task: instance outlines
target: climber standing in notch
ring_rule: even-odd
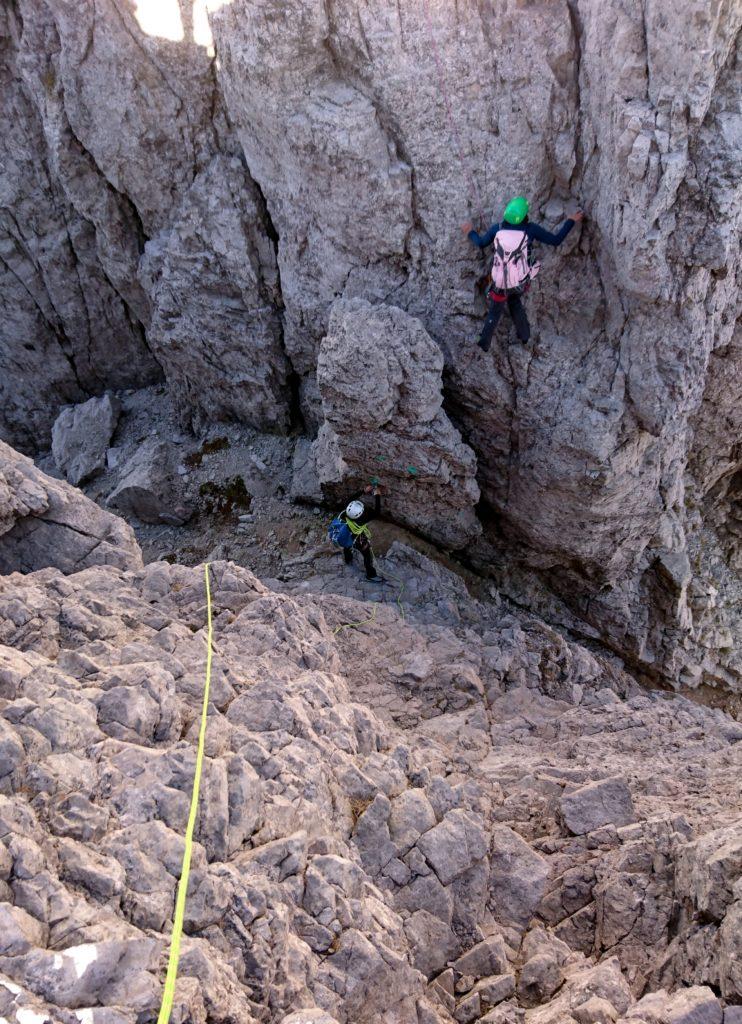
[[[491,285],[487,295],[489,312],[477,344],[485,352],[489,351],[492,337],[506,305],[515,326],[518,339],[525,343],[530,339],[530,326],[521,298],[540,269],[540,264],[532,261],[531,242],[540,242],[555,247],[562,243],[577,222],[584,220],[584,213],[580,210],[567,219],[559,231],[555,234],[528,220],[529,203],[520,195],[510,200],[505,207],[502,224],[495,223],[481,236],[469,221],[461,227],[472,243],[483,249],[494,242],[494,256],[491,277]]]
[[[378,483],[365,488],[364,494],[374,494],[374,506],[371,510],[362,499],[362,495],[350,501],[342,512],[333,520],[328,529],[328,537],[336,546],[342,548],[345,563],[350,566],[353,561],[353,549],[358,550],[362,554],[367,581],[375,583],[385,583],[385,579],[376,572],[368,523],[381,515],[381,497],[382,489]]]

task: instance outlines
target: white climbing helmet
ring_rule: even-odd
[[[359,500],[354,500],[350,502],[346,508],[346,513],[349,518],[354,520],[360,518],[365,510],[365,507],[363,502]]]

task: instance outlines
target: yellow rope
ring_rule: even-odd
[[[168,1024],[173,1005],[180,955],[180,949],[192,853],[193,839],[197,815],[204,753],[211,676],[212,654],[212,613],[209,568],[208,562],[204,567],[207,608],[207,652],[206,675],[193,785],[189,816],[185,836],[185,845],[181,873],[177,895],[167,971],[161,1007],[158,1018],[158,1024]]]
[[[334,635],[347,628],[357,628],[375,622],[378,604],[374,604],[373,613],[369,618],[356,622],[344,623],[334,628],[333,633]],[[405,584],[404,580],[385,570],[390,579],[399,584],[400,588],[396,596],[396,601],[402,620],[406,621],[406,615],[401,599],[405,588]],[[372,549],[375,558],[375,553]]]
[[[334,628],[333,634],[337,634],[344,629],[349,628],[358,628],[364,625],[369,624],[375,621],[378,604],[374,604],[373,613],[369,618],[356,622],[344,623]]]

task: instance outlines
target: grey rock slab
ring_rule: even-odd
[[[480,1018],[482,1009],[480,996],[478,992],[471,992],[459,1000],[453,1015],[458,1024],[470,1024]]]
[[[52,429],[52,451],[57,468],[64,474],[69,483],[78,486],[104,470],[106,466],[106,455],[120,415],[121,404],[119,399],[108,393],[98,398],[91,398],[87,402],[64,409],[57,418]]]
[[[338,1024],[336,1018],[319,1009],[304,1009],[290,1014],[282,1019],[281,1024]]]
[[[526,1006],[533,1006],[546,1002],[555,992],[563,980],[563,975],[558,960],[547,952],[543,952],[535,955],[524,963],[519,973],[517,987],[519,1001]]]
[[[742,999],[742,899],[738,899],[730,906],[719,931],[719,972],[721,992],[725,999],[729,1001]],[[741,884],[737,882],[738,892]]]
[[[471,975],[477,978],[488,977],[492,975],[502,975],[508,971],[508,961],[505,943],[501,935],[495,934],[470,948],[455,961],[452,966],[460,975]]]
[[[390,838],[397,848],[398,856],[402,857],[411,849],[424,833],[436,826],[436,817],[432,807],[424,791],[419,789],[408,789],[398,796],[392,801],[389,822]]]
[[[593,996],[572,1010],[573,1018],[580,1024],[612,1024],[617,1020],[618,1012],[610,1002],[597,996]]]
[[[619,827],[631,824],[636,820],[631,794],[626,781],[618,776],[597,781],[564,794],[559,803],[560,810],[566,826],[573,835],[583,835],[609,824]]]
[[[479,994],[482,1007],[487,1008],[493,1007],[515,995],[516,987],[516,980],[513,974],[508,973],[482,979],[475,985],[474,990]]]
[[[490,1011],[480,1018],[481,1024],[524,1024],[525,1020],[525,1010],[517,1006],[515,1003],[510,1002],[501,1005]]]
[[[550,872],[547,862],[526,843],[516,832],[504,825],[497,825],[492,829],[490,856],[489,901],[496,919],[502,923],[515,925],[523,929],[532,918],[545,892]]]
[[[485,858],[487,851],[487,840],[484,832],[471,815],[462,810],[454,810],[449,812],[441,822],[421,836],[416,844],[432,867],[443,885],[449,885],[460,875]]]
[[[734,884],[742,874],[742,827],[738,824],[711,831],[683,847],[679,854],[676,879],[678,891],[690,898],[699,912],[717,922],[722,920],[733,897]]]
[[[449,926],[439,918],[423,910],[417,910],[405,923],[405,933],[411,947],[412,962],[416,969],[429,977],[441,970],[456,953],[459,947],[458,939]]]
[[[118,861],[111,857],[106,857],[70,839],[64,839],[59,842],[57,849],[60,862],[60,876],[73,883],[82,886],[93,895],[108,898],[122,893],[125,885],[125,870]]]
[[[669,998],[665,1004],[663,1012],[667,1024],[723,1024],[723,1012],[722,1005],[711,990],[703,986],[694,986],[677,992]]]
[[[316,462],[315,444],[307,438],[298,438],[293,455],[290,493],[293,500],[315,504],[323,501],[323,493]]]
[[[260,196],[240,157],[215,153],[186,191],[169,230],[151,246],[142,266],[142,278],[153,300],[153,310],[147,338],[165,372],[169,388],[183,423],[192,425],[231,419],[268,431],[286,431],[290,418],[289,364],[282,342],[279,271]]]
[[[31,461],[0,441],[0,573],[33,572],[46,567],[56,567],[66,574],[92,566],[109,564],[122,569],[142,567],[141,552],[130,527],[120,519],[100,508],[70,485],[50,478],[35,467]]]
[[[0,956],[7,957],[13,957],[25,954],[36,947],[45,946],[48,933],[46,926],[31,916],[21,908],[4,903],[0,903]]]

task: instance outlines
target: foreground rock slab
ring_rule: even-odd
[[[35,467],[32,461],[0,441],[0,573],[31,572],[50,566],[69,574],[94,565],[111,565],[123,569],[138,568],[142,563],[141,552],[130,527],[118,517],[103,510],[70,485],[50,478]]]

